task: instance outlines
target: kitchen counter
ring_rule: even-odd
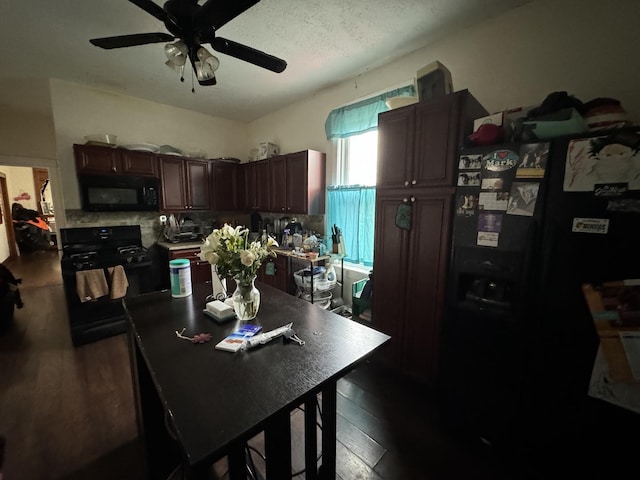
[[[170,251],[177,250],[182,250],[196,248],[200,247],[203,244],[204,240],[198,240],[174,243],[165,240],[157,241],[157,245]],[[274,248],[273,250],[280,256],[285,256],[305,260],[313,260],[304,253],[298,254],[292,249]],[[313,261],[319,261],[331,258],[329,255],[317,256]]]
[[[159,246],[168,250],[182,250],[186,249],[199,248],[203,244],[203,240],[197,240],[189,241],[174,243],[167,241],[162,240],[157,242],[158,246]]]
[[[289,249],[275,248],[274,250],[277,255],[290,257],[302,260],[313,261],[319,261],[326,260],[332,258],[328,255],[318,256],[312,259],[305,253],[297,253],[294,251]]]

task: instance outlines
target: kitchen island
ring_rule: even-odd
[[[211,464],[227,454],[231,480],[245,479],[245,443],[261,431],[265,432],[267,479],[291,478],[290,411],[305,404],[305,451],[306,479],[335,478],[336,450],[336,382],[390,340],[387,335],[317,307],[262,283],[257,283],[262,299],[260,310],[255,321],[265,332],[292,322],[296,333],[306,344],[302,346],[277,339],[255,349],[233,353],[214,349],[214,345],[238,328],[238,322],[216,323],[204,314],[205,300],[211,288],[207,285],[195,285],[193,295],[183,298],[172,298],[169,292],[157,292],[127,300],[132,365],[136,394],[139,432],[145,443],[149,478],[166,478],[180,464],[187,478],[204,478]],[[316,404],[320,394],[322,405],[322,466],[317,467]],[[196,345],[175,336],[184,329],[183,335],[191,337],[203,332],[212,334],[212,341]]]

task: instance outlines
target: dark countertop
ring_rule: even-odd
[[[261,305],[257,318],[251,322],[262,326],[265,332],[292,322],[296,334],[307,343],[301,346],[278,339],[255,349],[233,353],[214,349],[215,344],[239,327],[236,321],[218,324],[203,313],[211,285],[195,285],[191,297],[172,298],[169,292],[158,292],[126,300],[133,335],[165,409],[170,412],[178,437],[189,463],[208,462],[221,457],[234,442],[248,439],[263,430],[270,417],[297,406],[305,396],[318,393],[326,382],[334,382],[388,341],[390,337],[373,329],[320,308],[262,283],[255,282],[261,293]],[[177,338],[175,332],[183,329],[186,336],[207,332],[212,334],[212,340],[204,344],[196,344]]]

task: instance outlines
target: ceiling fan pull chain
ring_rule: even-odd
[[[192,81],[192,93],[195,93],[194,80],[194,74],[193,69],[191,73]]]

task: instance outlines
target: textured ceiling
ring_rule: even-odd
[[[218,35],[266,52],[286,60],[289,66],[283,73],[277,74],[222,54],[216,54],[220,61],[216,86],[203,87],[195,83],[195,93],[191,92],[192,85],[190,68],[185,69],[185,82],[181,84],[178,74],[166,67],[162,43],[111,50],[104,50],[89,44],[89,38],[149,32],[167,32],[161,22],[126,0],[0,0],[0,25],[3,40],[0,44],[1,77],[51,77],[92,86],[216,116],[248,122],[328,87],[398,58],[456,30],[494,16],[531,0],[402,0],[395,2],[384,0],[263,0],[219,29]]]

